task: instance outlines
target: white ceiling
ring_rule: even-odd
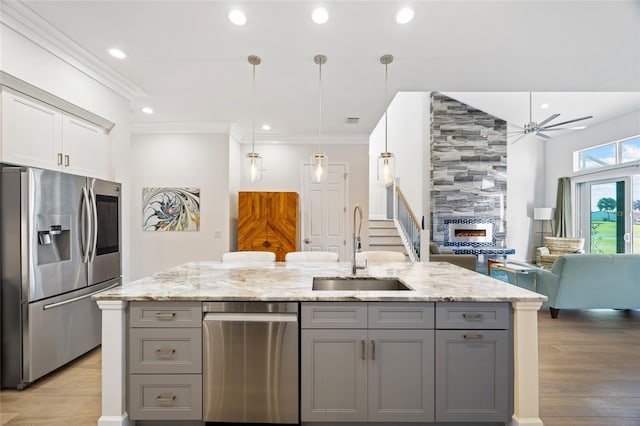
[[[594,115],[591,124],[640,108],[640,1],[412,1],[416,19],[406,25],[395,24],[394,13],[406,2],[390,1],[323,1],[330,13],[329,23],[317,26],[309,18],[316,1],[55,1],[23,1],[24,4],[100,60],[104,61],[148,94],[132,101],[133,122],[237,122],[247,135],[251,133],[251,67],[247,61],[248,54],[260,55],[263,63],[256,68],[256,125],[268,122],[273,128],[268,133],[257,127],[257,140],[306,141],[318,134],[318,67],[312,60],[317,53],[329,57],[323,68],[323,111],[322,134],[325,139],[366,139],[384,111],[384,66],[379,63],[379,56],[391,53],[396,59],[389,66],[389,100],[396,91],[483,92],[459,94],[462,101],[520,125],[528,121],[528,91],[534,91],[534,122],[558,111],[558,122],[584,115]],[[228,11],[238,5],[249,18],[246,27],[236,27],[227,20]],[[129,55],[124,61],[109,57],[107,48],[118,46]],[[143,105],[151,105],[156,113],[149,117],[138,110]],[[343,124],[345,117],[361,117],[358,125]],[[543,101],[551,105],[547,111],[536,110]]]

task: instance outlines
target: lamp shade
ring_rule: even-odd
[[[534,212],[533,217],[534,220],[552,220],[554,215],[554,208],[550,207],[543,207],[541,208],[534,208]]]

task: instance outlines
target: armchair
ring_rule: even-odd
[[[429,261],[436,262],[438,261],[443,262],[447,262],[476,272],[477,257],[472,254],[455,254],[450,250],[441,250],[435,242],[430,242],[429,246],[430,250],[429,257]]]
[[[566,254],[584,253],[584,249],[585,238],[570,238],[545,236],[543,239],[543,246],[536,249],[536,262],[538,266],[546,269],[550,269],[559,256]]]

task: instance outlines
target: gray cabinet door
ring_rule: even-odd
[[[509,389],[508,378],[509,362],[508,351],[508,330],[436,330],[435,342],[436,346],[436,421],[507,421],[509,417],[508,412]]]
[[[369,421],[392,422],[402,421],[433,422],[434,416],[434,330],[369,330],[369,368],[368,401]]]
[[[367,365],[367,330],[342,330],[338,329],[316,330],[304,329],[301,336],[301,421],[367,421],[366,409],[367,381],[366,375]]]

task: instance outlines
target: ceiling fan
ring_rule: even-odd
[[[507,133],[516,134],[520,134],[520,136],[510,142],[514,143],[530,134],[534,134],[544,139],[550,139],[550,137],[544,132],[568,129],[565,127],[558,127],[560,126],[571,123],[592,118],[594,116],[586,116],[561,122],[547,125],[561,115],[559,113],[555,113],[538,123],[533,121],[532,116],[532,93],[529,91],[529,122],[525,123],[518,131]]]

